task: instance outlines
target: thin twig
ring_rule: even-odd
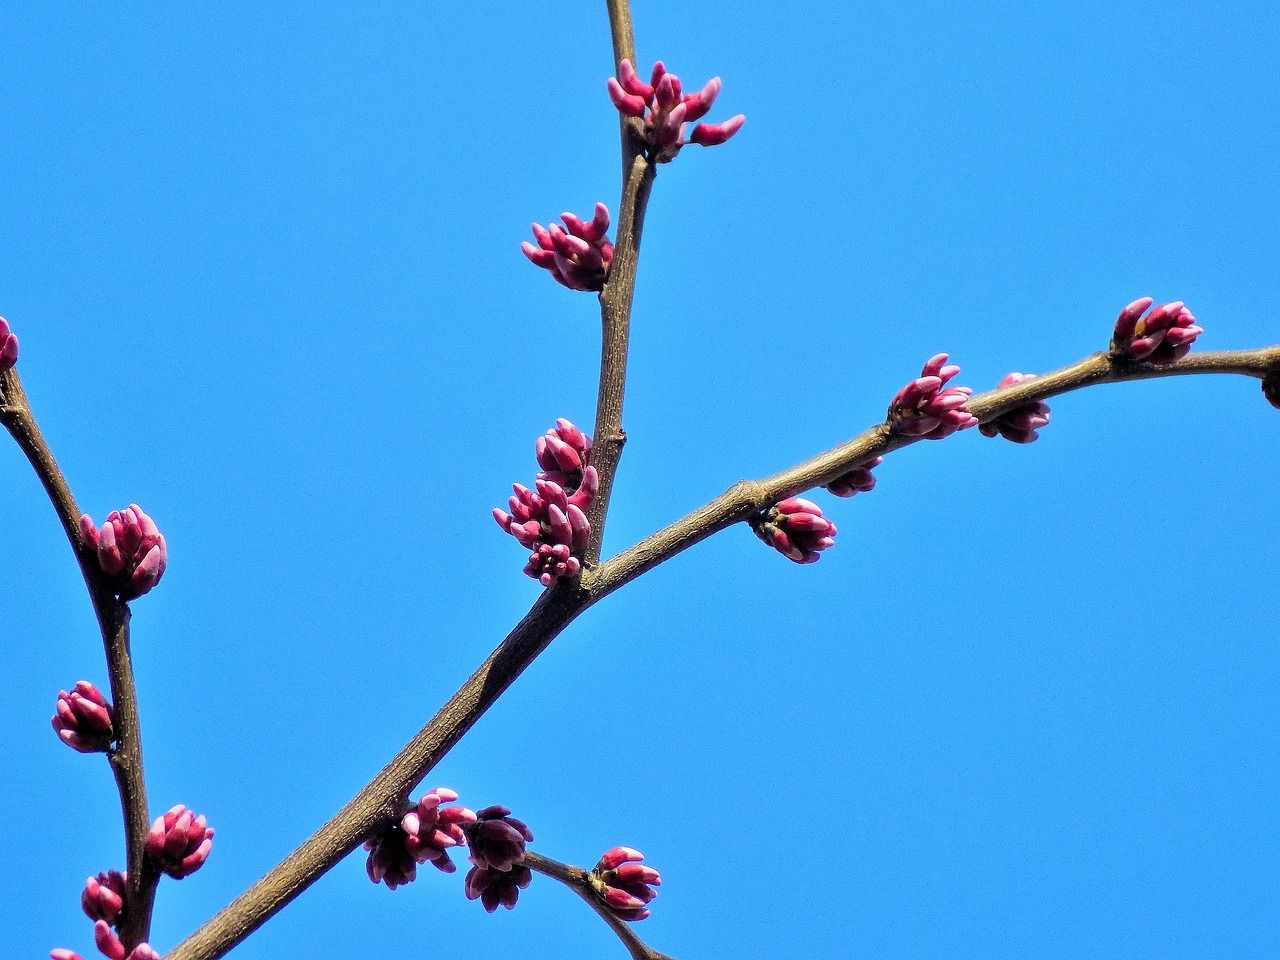
[[[634,960],[674,960],[674,958],[653,949],[643,942],[634,931],[633,926],[619,918],[597,895],[591,881],[590,872],[582,868],[557,861],[527,850],[521,862],[531,870],[552,878],[566,885],[590,906],[615,932]]]
[[[55,509],[84,578],[103,639],[112,696],[114,743],[107,755],[117,784],[124,821],[128,879],[128,907],[118,933],[127,950],[148,939],[158,875],[144,857],[149,822],[135,681],[131,661],[128,605],[118,600],[84,545],[78,526],[81,511],[37,424],[15,368],[0,374],[0,419],[29,461]]]
[[[218,960],[386,822],[401,815],[410,792],[462,736],[566,626],[590,606],[668,558],[774,502],[835,479],[853,467],[916,441],[893,434],[881,423],[844,444],[763,480],[739,482],[719,497],[584,575],[579,584],[562,583],[547,591],[495,651],[387,767],[322,828],[248,890],[166,955],[167,960]],[[1257,350],[1194,355],[1167,367],[1112,362],[1105,354],[1095,354],[1073,365],[1011,387],[975,395],[968,406],[984,423],[1027,403],[1096,384],[1192,374],[1238,374],[1259,378],[1280,367],[1280,345]]]

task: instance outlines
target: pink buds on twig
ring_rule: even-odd
[[[375,836],[365,841],[364,847],[369,853],[365,868],[372,882],[384,882],[391,889],[416,879],[416,866],[430,861],[444,873],[454,873],[456,868],[449,856],[449,849],[467,842],[461,825],[476,821],[476,813],[462,806],[441,806],[458,798],[458,793],[446,787],[438,787],[425,795],[405,813],[399,821],[389,825]]]
[[[485,910],[492,914],[500,904],[509,910],[513,909],[518,900],[519,890],[527,888],[532,881],[532,874],[528,866],[516,865],[510,870],[505,872],[479,866],[473,866],[466,876],[464,886],[465,897],[470,900],[480,899]]]
[[[820,552],[832,546],[837,530],[835,525],[823,516],[821,508],[805,498],[791,497],[764,511],[751,522],[752,529],[760,539],[794,562],[805,564],[816,562],[820,557]]]
[[[968,409],[968,401],[973,389],[966,387],[945,387],[946,383],[960,372],[959,365],[947,365],[948,354],[943,353],[932,357],[923,367],[921,376],[904,386],[894,397],[888,412],[888,422],[899,434],[926,439],[942,439],[958,431],[977,425],[978,421]]]
[[[514,495],[508,501],[509,513],[498,508],[492,510],[495,521],[524,547],[532,551],[523,572],[549,587],[561,578],[573,577],[581,572],[580,556],[589,543],[590,527],[586,514],[598,491],[598,478],[595,468],[585,464],[591,448],[591,439],[567,420],[561,418],[552,430],[538,440],[535,454],[542,469],[532,490],[518,483],[513,485]]]
[[[592,220],[586,222],[569,211],[560,215],[565,227],[553,223],[545,228],[536,223],[531,225],[538,246],[525,241],[521,245],[522,252],[532,263],[549,271],[557,282],[573,290],[598,291],[602,289],[614,254],[614,247],[606,235],[610,222],[607,206],[597,202]]]
[[[95,554],[98,565],[121,600],[127,601],[149,592],[160,580],[166,567],[167,551],[165,541],[153,520],[135,504],[123,511],[111,511],[101,529],[96,528],[88,513],[80,517],[80,531],[87,549]]]
[[[824,486],[826,490],[836,496],[844,498],[852,497],[858,493],[871,491],[876,486],[876,479],[871,472],[873,468],[880,465],[883,461],[883,457],[876,457],[872,460],[854,468]]]
[[[1111,356],[1162,365],[1172,364],[1186,356],[1203,329],[1195,324],[1195,318],[1181,301],[1158,305],[1143,317],[1143,313],[1155,302],[1149,297],[1143,297],[1127,305],[1119,314],[1110,346]]]
[[[60,691],[51,723],[59,738],[70,747],[82,753],[107,752],[114,737],[112,707],[94,684],[82,679],[76,683],[72,692]]]
[[[18,338],[11,332],[8,322],[0,316],[0,374],[15,366],[18,356]]]
[[[618,918],[630,922],[646,919],[651,914],[646,905],[658,895],[654,888],[661,884],[660,874],[650,867],[642,865],[643,856],[639,851],[626,847],[615,847],[604,854],[592,871],[593,887],[600,898]]]
[[[176,879],[181,879],[193,873],[203,865],[210,854],[214,830],[207,827],[204,815],[196,816],[183,805],[176,805],[153,823],[147,836],[146,851],[148,857],[156,868]]]
[[[1050,417],[1050,409],[1047,403],[1040,401],[1033,401],[1005,413],[993,420],[979,425],[979,430],[984,436],[993,437],[1000,435],[1013,442],[1021,444],[1031,443],[1039,437],[1037,430],[1048,424]],[[998,388],[1004,388],[1033,379],[1035,375],[1012,372],[1004,377],[998,384]]]
[[[719,77],[714,77],[698,92],[685,95],[678,76],[667,72],[661,60],[655,64],[648,84],[641,80],[629,60],[623,60],[619,65],[617,78],[608,78],[608,90],[611,99],[621,114],[643,120],[643,135],[652,159],[656,162],[669,162],[688,142],[708,147],[722,144],[735,135],[745,121],[745,115],[738,115],[724,122],[713,124],[697,123],[686,140],[684,135],[687,124],[699,120],[707,114],[719,93],[722,83]]]
[[[124,910],[127,893],[127,875],[113,869],[87,879],[81,899],[82,908],[87,916],[94,921],[102,920],[111,925],[117,924]]]

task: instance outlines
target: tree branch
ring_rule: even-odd
[[[632,925],[622,920],[602,902],[591,882],[591,873],[583,868],[559,862],[527,850],[521,862],[531,870],[557,880],[567,886],[590,906],[615,932],[634,960],[674,960],[674,958],[650,948],[635,933]]]
[[[410,792],[560,632],[590,606],[668,558],[777,501],[828,482],[875,457],[917,442],[895,434],[883,423],[837,447],[763,480],[739,482],[719,497],[584,575],[578,584],[562,582],[547,591],[494,652],[383,771],[326,824],[258,882],[166,955],[166,960],[216,960],[260,926],[386,822],[401,815]],[[1259,378],[1280,367],[1280,345],[1257,350],[1198,354],[1166,367],[1117,361],[1098,353],[1070,366],[1014,386],[974,395],[968,405],[981,422],[992,420],[1027,403],[1096,384],[1195,374],[1238,374]]]
[[[0,375],[0,419],[29,461],[53,505],[76,558],[89,593],[102,636],[112,696],[114,743],[107,756],[117,785],[124,823],[128,879],[128,910],[118,932],[127,950],[148,939],[158,876],[144,857],[149,821],[136,690],[131,660],[128,604],[119,601],[107,583],[92,555],[86,550],[79,529],[80,509],[36,422],[16,369],[12,368]]]

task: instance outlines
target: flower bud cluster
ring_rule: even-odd
[[[18,338],[11,332],[8,322],[0,316],[0,374],[15,366],[18,356]]]
[[[493,509],[494,520],[524,547],[532,551],[523,572],[549,587],[562,577],[573,577],[581,572],[580,556],[587,546],[591,528],[586,515],[598,491],[598,478],[594,467],[587,465],[591,446],[590,438],[563,417],[552,430],[538,440],[536,455],[541,471],[532,490],[518,483],[513,485],[514,495],[509,500],[509,513],[498,508]]]
[[[196,871],[205,863],[211,851],[214,830],[207,827],[204,815],[196,816],[182,804],[173,807],[155,820],[150,829],[146,841],[146,854],[154,866],[162,872],[176,879],[181,879]]]
[[[698,92],[685,95],[678,77],[668,72],[661,60],[655,64],[648,83],[643,82],[628,59],[619,64],[618,77],[607,80],[610,99],[622,114],[642,120],[644,137],[654,162],[669,162],[688,142],[707,147],[722,144],[732,137],[746,121],[742,114],[717,124],[697,123],[686,141],[685,124],[699,120],[708,113],[721,88],[721,79],[715,76]]]
[[[492,913],[500,905],[513,910],[518,898],[519,890],[528,887],[532,877],[530,869],[520,862],[524,857],[527,843],[535,838],[525,823],[510,816],[510,808],[495,804],[478,812],[475,821],[464,826],[470,850],[469,858],[473,865],[465,878],[464,891],[469,900],[480,899],[485,911]]]
[[[438,787],[425,795],[404,814],[401,819],[365,842],[364,847],[369,853],[365,869],[373,883],[384,882],[391,889],[416,879],[416,865],[430,862],[444,873],[453,873],[457,868],[448,855],[451,848],[465,845],[467,840],[462,825],[475,821],[476,813],[462,806],[442,806],[458,799],[458,794],[449,788]]]
[[[572,290],[597,291],[602,290],[614,253],[614,246],[605,236],[611,221],[606,205],[598,202],[595,207],[593,218],[587,223],[573,213],[566,212],[560,215],[565,227],[553,224],[545,228],[536,223],[531,225],[538,246],[525,241],[521,245],[522,252],[534,264],[550,271],[556,281]]]
[[[654,888],[661,884],[660,874],[650,867],[641,865],[644,856],[637,850],[619,846],[606,852],[591,872],[594,889],[600,898],[619,919],[630,922],[646,919],[651,914],[646,905],[658,895]]]
[[[871,470],[883,462],[883,457],[876,457],[872,460],[854,468],[824,486],[826,490],[836,496],[844,498],[852,497],[860,492],[868,492],[875,488],[876,480]]]
[[[948,354],[943,353],[932,357],[923,367],[921,376],[904,386],[894,397],[888,410],[888,420],[897,432],[906,436],[928,439],[942,439],[958,431],[977,425],[978,421],[970,412],[968,404],[973,389],[966,387],[945,387],[946,383],[960,372],[959,365],[947,365]]]
[[[80,518],[80,529],[86,548],[95,555],[100,568],[121,600],[126,601],[147,593],[160,581],[166,567],[167,553],[165,541],[153,520],[134,504],[124,511],[112,511],[101,529],[96,528],[91,517],[87,513]]]
[[[50,721],[59,738],[70,747],[82,753],[103,752],[108,750],[114,737],[112,707],[94,684],[83,680],[76,682],[72,692],[59,691],[54,715]]]
[[[752,528],[760,539],[794,562],[805,564],[816,562],[820,557],[820,552],[833,545],[837,529],[833,523],[824,517],[820,507],[808,500],[793,496],[764,511],[751,522]]]
[[[1110,347],[1112,355],[1159,365],[1173,364],[1188,354],[1194,341],[1204,330],[1195,323],[1195,318],[1181,301],[1158,305],[1143,317],[1143,313],[1155,302],[1149,297],[1143,297],[1127,305],[1119,314]]]
[[[124,910],[127,893],[127,875],[113,869],[87,879],[81,899],[82,908],[87,916],[94,921],[104,921],[110,925],[117,925]]]
[[[979,431],[986,437],[1002,436],[1013,442],[1021,444],[1031,443],[1039,437],[1037,430],[1048,424],[1050,417],[1050,409],[1047,403],[1040,401],[1033,401],[1005,413],[993,420],[979,425]],[[1035,374],[1025,374],[1013,372],[1004,377],[998,384],[998,388],[1010,387],[1034,378]]]

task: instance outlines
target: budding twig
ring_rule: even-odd
[[[28,459],[54,507],[81,570],[102,635],[113,702],[113,725],[116,741],[107,754],[116,782],[124,820],[129,894],[127,910],[119,934],[127,949],[148,940],[158,875],[144,856],[149,823],[136,690],[131,660],[128,604],[118,600],[93,556],[86,548],[79,527],[80,510],[65,478],[38,427],[15,368],[0,374],[0,420]]]
[[[591,873],[583,868],[560,862],[527,850],[521,863],[533,871],[555,879],[568,887],[589,905],[615,932],[634,960],[674,960],[674,958],[655,950],[644,943],[634,931],[633,927],[616,915],[598,896],[591,882]]]

